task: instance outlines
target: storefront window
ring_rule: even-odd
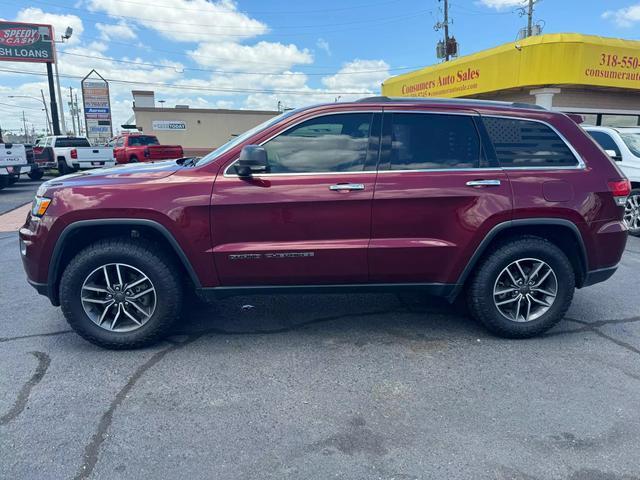
[[[584,120],[583,124],[588,125],[596,126],[597,124],[597,114],[591,114],[579,113],[577,114],[582,116]]]
[[[602,126],[623,127],[638,126],[639,117],[636,115],[626,115],[606,114],[602,114],[601,124]]]

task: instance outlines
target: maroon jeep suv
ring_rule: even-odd
[[[393,291],[419,291],[453,300],[464,294],[471,314],[497,336],[520,338],[540,334],[557,323],[568,309],[575,289],[606,280],[615,272],[628,236],[622,217],[630,183],[598,145],[568,116],[531,105],[468,100],[372,98],[354,102],[315,106],[287,112],[235,138],[203,158],[132,165],[73,174],[42,183],[20,236],[20,250],[29,282],[55,306],[60,305],[70,325],[87,340],[107,348],[132,348],[150,344],[166,334],[179,317],[188,288],[205,297],[255,293]]]

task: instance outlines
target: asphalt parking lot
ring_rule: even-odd
[[[248,297],[228,299],[209,308],[193,307],[170,340],[142,351],[116,352],[97,349],[70,331],[59,310],[27,285],[20,261],[16,233],[0,232],[0,479],[30,478],[387,479],[512,479],[623,480],[640,479],[640,299],[638,285],[640,266],[640,239],[630,238],[619,272],[606,283],[578,291],[566,320],[543,338],[515,341],[493,338],[453,306],[412,295],[347,295]]]

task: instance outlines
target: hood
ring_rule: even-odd
[[[113,166],[115,167],[94,169],[71,174],[55,178],[45,182],[39,188],[45,192],[48,188],[53,188],[69,186],[94,185],[120,183],[131,183],[143,181],[160,179],[171,175],[184,167],[176,163],[175,159],[169,161],[137,163]]]

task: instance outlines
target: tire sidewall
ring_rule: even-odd
[[[481,303],[487,310],[488,315],[483,320],[490,323],[501,331],[510,332],[517,336],[531,336],[546,330],[554,325],[561,319],[572,300],[575,287],[575,276],[570,262],[559,248],[548,242],[541,241],[539,246],[536,242],[518,243],[508,244],[497,250],[483,266],[478,280],[483,285]],[[557,295],[550,309],[538,318],[527,322],[516,322],[504,316],[495,304],[493,295],[495,283],[500,273],[509,265],[518,259],[533,258],[546,262],[553,270],[556,276],[558,287]]]
[[[167,273],[167,267],[159,257],[147,251],[142,254],[137,249],[116,252],[111,249],[98,248],[85,251],[73,260],[66,269],[61,280],[60,295],[61,304],[70,325],[80,334],[91,341],[114,348],[130,348],[149,343],[151,338],[159,337],[159,331],[164,332],[166,324],[177,318],[180,309],[179,280]],[[156,291],[156,307],[154,313],[141,327],[129,332],[111,332],[95,324],[84,311],[81,300],[81,288],[88,275],[101,266],[110,263],[125,263],[142,271],[150,280]]]

